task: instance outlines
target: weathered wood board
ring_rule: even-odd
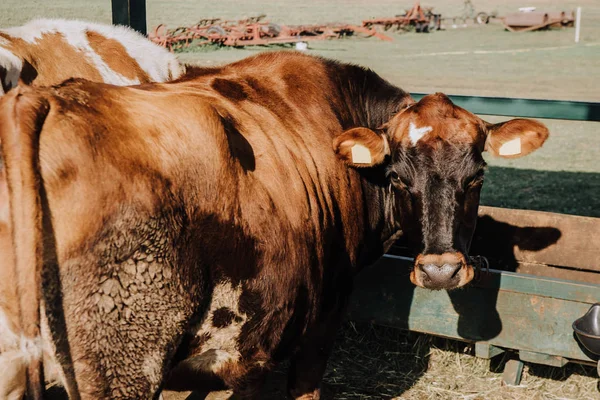
[[[574,269],[600,272],[600,258],[597,253],[600,248],[600,218],[584,217],[537,211],[508,209],[482,206],[479,210],[479,218],[471,253],[483,254],[491,258],[513,259],[524,263],[537,264],[543,264],[566,267]]]

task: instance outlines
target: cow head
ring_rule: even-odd
[[[334,149],[339,157],[355,168],[380,166],[376,170],[385,175],[384,196],[392,215],[387,218],[413,242],[418,252],[410,278],[415,285],[432,289],[451,289],[463,286],[474,278],[474,270],[468,252],[475,227],[485,164],[482,154],[485,150],[496,156],[511,158],[524,156],[540,147],[548,136],[548,129],[537,121],[518,119],[496,124],[488,123],[471,113],[453,104],[446,95],[438,93],[428,96],[399,112],[377,132],[366,128],[354,128],[344,132],[334,140]]]

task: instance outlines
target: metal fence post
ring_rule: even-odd
[[[112,8],[112,22],[116,25],[123,25],[128,26],[145,35],[147,34],[146,17],[146,4],[145,0],[111,0]]]

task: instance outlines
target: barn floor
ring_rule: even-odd
[[[563,368],[555,368],[526,363],[521,384],[515,387],[503,387],[501,374],[505,363],[512,355],[499,356],[491,362],[473,357],[473,347],[463,343],[412,333],[406,333],[396,329],[366,324],[347,323],[338,336],[338,341],[326,372],[322,400],[371,400],[380,399],[437,400],[441,399],[486,400],[556,400],[560,399],[589,400],[600,398],[595,367],[570,364]],[[286,376],[284,366],[270,374],[261,398],[267,400],[285,399]],[[164,400],[203,400],[200,396],[187,393],[164,392]],[[212,393],[206,400],[224,400],[230,398],[231,392]]]

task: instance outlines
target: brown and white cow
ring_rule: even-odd
[[[19,80],[26,84],[37,86],[48,86],[60,83],[70,78],[81,78],[118,85],[129,85],[152,82],[165,82],[179,77],[184,72],[184,68],[172,53],[150,41],[140,34],[124,26],[113,26],[73,20],[38,19],[33,20],[22,26],[0,29],[0,96],[18,84]]]
[[[72,20],[35,19],[22,26],[0,29],[0,97],[20,82],[35,86],[46,86],[55,85],[71,78],[81,78],[118,85],[129,85],[153,82],[163,82],[178,78],[186,71],[173,54],[153,43],[137,32],[122,26],[115,26]],[[4,213],[7,205],[0,201],[0,214]],[[0,184],[0,193],[6,190],[5,186]]]
[[[0,97],[19,83],[37,86],[46,86],[58,84],[69,78],[82,78],[119,85],[127,85],[152,82],[162,82],[177,78],[184,72],[184,68],[171,53],[151,42],[141,35],[125,27],[105,25],[78,21],[38,19],[18,27],[0,29]],[[19,352],[23,347],[18,336],[8,334],[14,330],[14,319],[19,317],[14,301],[5,301],[16,297],[15,288],[11,286],[13,273],[7,265],[12,265],[8,251],[8,244],[5,240],[0,245],[0,363],[5,366],[0,377],[0,398],[20,398],[24,389],[22,383],[25,378],[22,362],[18,362]],[[0,238],[9,237],[8,196],[3,167],[0,159]]]
[[[22,333],[28,355],[30,391],[41,394],[41,369],[35,344],[40,342],[40,301],[51,334],[41,336],[55,345],[68,392],[74,398],[151,398],[164,388],[179,390],[212,390],[227,385],[243,398],[257,398],[265,373],[276,363],[290,357],[289,394],[296,399],[319,399],[319,384],[357,272],[381,256],[402,233],[413,238],[418,256],[411,276],[415,284],[435,289],[462,287],[474,277],[468,249],[475,224],[484,168],[483,151],[510,158],[525,155],[542,145],[549,133],[539,122],[519,119],[493,125],[456,106],[443,94],[429,95],[416,104],[404,90],[394,87],[369,70],[292,52],[262,54],[227,66],[192,71],[189,76],[172,83],[122,87],[74,80],[55,88],[17,88],[0,101],[0,137],[8,171]]]

